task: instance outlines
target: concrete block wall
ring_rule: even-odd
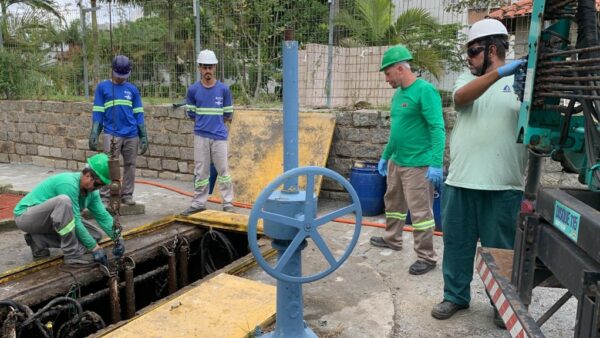
[[[85,164],[85,159],[96,152],[88,150],[88,137],[91,125],[92,103],[37,101],[0,101],[0,163],[25,163],[61,169],[80,170]],[[144,155],[138,157],[137,168],[137,177],[148,177],[191,181],[193,177],[193,124],[187,118],[182,108],[174,109],[170,106],[147,105],[144,107],[149,140],[149,151]],[[332,144],[326,166],[348,178],[355,162],[360,161],[377,162],[389,137],[389,112],[373,110],[358,110],[356,111],[336,111],[337,120]],[[560,165],[548,159],[544,165],[545,172],[542,178],[542,184],[578,186],[577,175],[563,173]],[[340,186],[326,179],[322,186],[321,198],[344,199],[349,198]],[[448,136],[454,124],[455,114],[451,109],[444,112]],[[447,165],[448,156],[446,147],[445,161]]]
[[[91,126],[92,103],[36,101],[3,101],[0,105],[0,163],[25,163],[62,169],[79,170],[85,166],[85,159],[96,152],[88,150],[88,138]],[[145,105],[145,116],[150,145],[147,154],[138,157],[137,166],[137,176],[191,181],[193,177],[193,125],[186,117],[182,108],[174,109],[169,106],[155,106]]]

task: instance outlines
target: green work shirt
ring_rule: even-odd
[[[523,190],[524,180],[524,173],[527,155],[526,148],[523,144],[518,144],[516,135],[520,103],[512,87],[515,78],[511,76],[502,78],[497,81],[475,101],[471,105],[461,106],[456,106],[457,118],[450,138],[450,166],[446,184],[457,187],[480,190]],[[468,72],[461,75],[457,80],[454,87],[453,97],[457,90],[476,78],[472,73]]]
[[[59,195],[66,195],[71,199],[74,218],[76,236],[89,251],[94,248],[97,243],[82,223],[81,218],[81,211],[87,208],[95,218],[97,222],[102,229],[112,239],[114,235],[112,230],[113,218],[107,211],[102,203],[98,189],[83,196],[80,191],[80,181],[81,173],[61,173],[48,178],[43,181],[38,185],[17,204],[14,210],[15,217],[21,215],[30,207],[44,203],[46,201]]]
[[[392,98],[390,115],[391,119],[390,136],[382,156],[386,160],[390,159],[399,166],[412,167],[431,166],[441,168],[443,164],[443,155],[445,143],[445,133],[441,99],[438,91],[433,85],[422,79],[418,79],[406,88],[398,88]]]

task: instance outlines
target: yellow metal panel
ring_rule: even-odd
[[[281,111],[255,111],[237,110],[232,123],[228,146],[229,150],[229,164],[235,192],[234,201],[252,204],[259,194],[266,186],[271,181],[283,173],[283,115]],[[299,114],[299,166],[318,166],[325,167],[332,141],[335,124],[335,115],[330,113],[314,113],[304,112]],[[320,189],[321,179],[319,178],[315,183],[317,194]],[[302,188],[305,183],[302,179],[300,183]],[[215,186],[215,195],[219,189]]]
[[[247,227],[249,216],[242,214],[238,214],[207,209],[207,210],[190,215],[188,218],[195,220],[202,221],[203,224],[209,224],[217,226],[221,225],[236,229],[245,232],[247,231]],[[262,219],[258,221],[257,230],[259,234],[263,232]]]
[[[226,274],[220,274],[185,293],[169,301],[117,328],[102,337],[163,337],[167,338],[184,337],[245,337],[258,325],[266,323],[274,316],[276,307],[275,302],[276,287]]]

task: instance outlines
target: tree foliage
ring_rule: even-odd
[[[335,23],[346,30],[345,36],[341,40],[341,44],[350,47],[391,45],[400,43],[406,45],[413,54],[414,59],[413,64],[422,70],[427,71],[437,78],[444,72],[440,61],[446,61],[450,67],[455,68],[460,64],[460,53],[458,49],[460,37],[458,33],[461,24],[439,24],[435,18],[426,10],[419,8],[413,8],[403,11],[394,22],[392,15],[394,6],[390,0],[354,0],[354,12],[343,10],[336,17]]]

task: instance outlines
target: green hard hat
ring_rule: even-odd
[[[109,184],[111,183],[108,163],[109,159],[105,153],[100,153],[87,158],[87,162],[89,166],[96,174],[101,180],[105,184]]]
[[[384,69],[396,63],[404,61],[411,61],[413,58],[411,54],[407,48],[403,45],[399,44],[392,47],[387,50],[383,55],[381,63],[380,71],[384,71]]]

